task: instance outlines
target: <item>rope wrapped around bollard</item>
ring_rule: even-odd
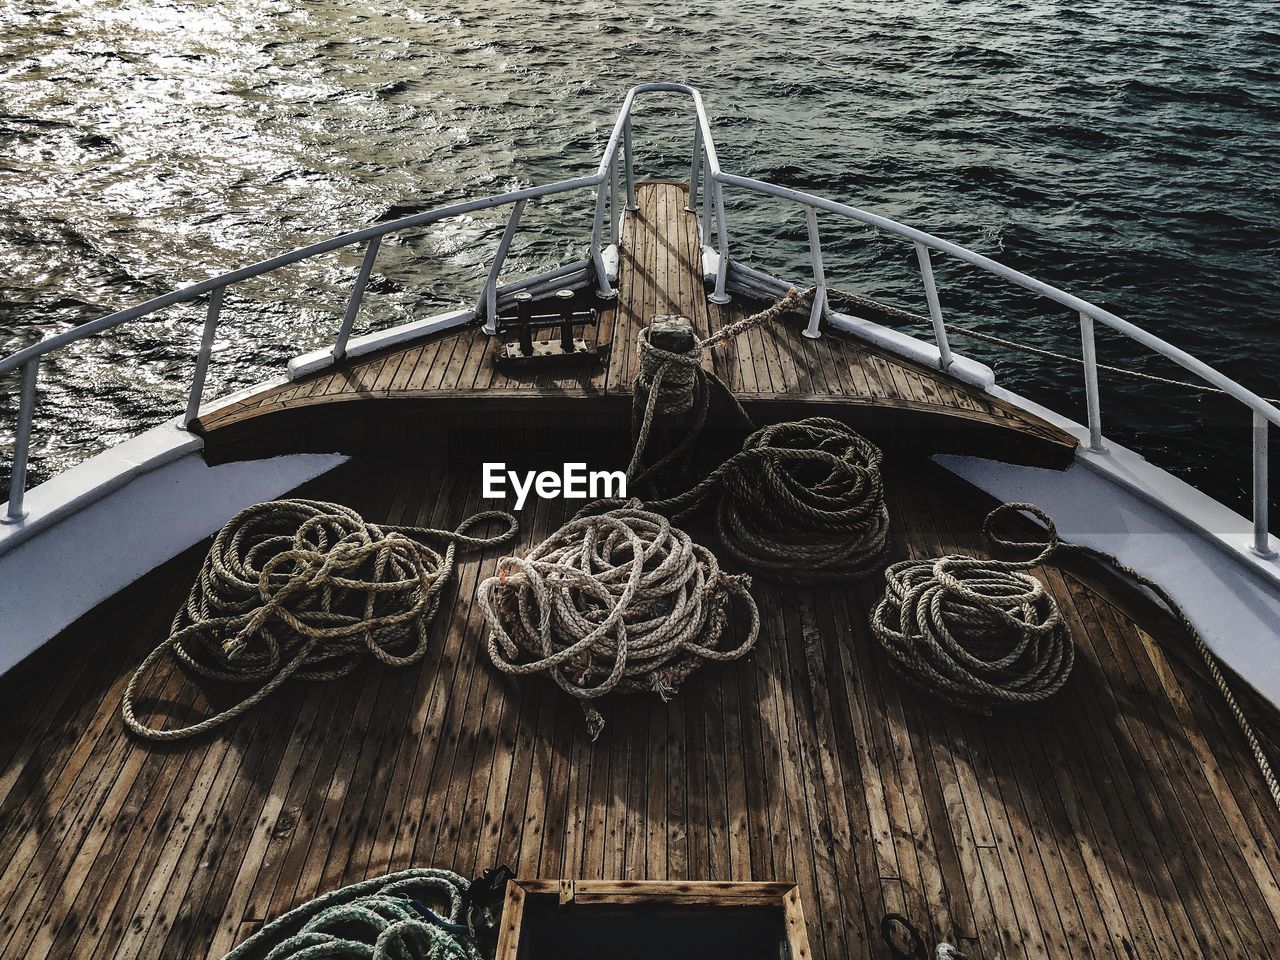
[[[662,320],[685,320],[681,318],[655,318],[654,324],[637,331],[637,347],[640,370],[633,384],[632,424],[633,457],[626,471],[631,490],[668,470],[686,463],[709,415],[711,390],[714,386],[732,403],[744,423],[754,426],[728,387],[711,371],[700,366],[704,352],[728,343],[750,329],[777,321],[788,312],[809,307],[817,290],[812,288],[802,292],[792,289],[782,298],[767,308],[724,327],[704,339],[693,339],[691,326],[685,334],[688,349],[666,349],[654,343],[655,329]],[[658,414],[685,417],[683,439],[660,459],[646,466],[643,461],[655,420]]]
[[[888,517],[880,471],[883,455],[877,447],[840,422],[827,418],[811,418],[754,429],[740,450],[685,493],[665,499],[648,499],[648,508],[681,522],[713,500],[716,529],[724,546],[737,561],[762,576],[789,583],[814,584],[857,578],[876,572],[887,545]],[[718,385],[753,430],[755,426],[725,385],[700,365],[703,352],[812,303],[815,290],[792,291],[768,308],[725,327],[705,339],[694,341],[685,320],[687,351],[666,350],[652,343],[655,334],[675,342],[679,326],[654,332],[664,317],[638,333],[640,371],[633,388],[632,434],[635,448],[627,472],[630,489],[687,460],[707,418],[710,388]],[[649,465],[642,463],[657,413],[686,416],[683,438],[672,450]]]
[[[600,514],[575,518],[523,557],[502,557],[496,574],[479,585],[478,600],[490,627],[488,652],[496,668],[513,675],[544,673],[581,703],[592,739],[599,736],[605,720],[592,703],[613,690],[652,691],[666,700],[703,661],[730,661],[745,655],[755,644],[761,621],[746,577],[725,575],[713,554],[663,517],[632,504]],[[739,599],[750,620],[746,638],[734,648],[723,643],[730,598]]]
[[[687,492],[671,499],[651,503],[650,508],[681,521],[714,498],[714,518],[719,538],[730,554],[744,566],[770,579],[797,584],[816,584],[858,578],[877,572],[887,546],[889,521],[880,469],[883,459],[882,451],[847,426],[830,418],[810,418],[762,427],[746,439],[742,449]]]
[[[319,960],[323,958],[368,958],[372,960],[483,960],[467,922],[465,896],[469,884],[464,878],[450,871],[432,868],[415,868],[367,880],[324,894],[278,917],[232,950],[223,960]],[[448,904],[443,915],[428,905],[427,901]]]
[[[992,510],[983,522],[983,537],[992,545],[1007,549],[1040,551],[1027,561],[1004,561],[955,555],[898,562],[885,569],[886,593],[870,618],[873,632],[892,659],[896,670],[913,685],[963,709],[989,716],[995,706],[1042,701],[1063,687],[1074,664],[1075,646],[1058,607],[1040,580],[1022,571],[1048,561],[1061,545],[1051,518],[1033,504],[1007,503]],[[1041,521],[1049,531],[1047,543],[1027,543],[1004,540],[994,534],[993,525],[1002,514],[1026,511]]]
[[[499,511],[479,512],[451,531],[367,523],[356,511],[339,504],[296,499],[259,503],[240,512],[218,532],[187,599],[174,618],[168,638],[143,660],[128,683],[121,703],[126,726],[138,736],[159,742],[195,736],[237,717],[265,699],[290,677],[321,681],[347,676],[369,654],[390,667],[415,664],[426,652],[429,626],[439,606],[441,591],[453,573],[457,547],[477,548],[510,542],[519,528],[513,515]],[[261,683],[250,696],[233,706],[190,726],[173,729],[153,728],[136,719],[135,704],[143,679],[169,650],[182,665],[196,674],[217,680]],[[469,530],[495,518],[505,521],[508,528],[489,539],[467,536]],[[443,555],[420,541],[426,537],[448,542]]]

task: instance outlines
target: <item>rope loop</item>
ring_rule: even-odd
[[[515,517],[497,510],[476,514],[451,531],[367,523],[357,512],[341,504],[297,499],[261,503],[242,510],[218,532],[183,607],[175,615],[168,638],[144,659],[127,685],[122,702],[123,721],[138,737],[165,742],[201,734],[246,712],[291,677],[322,682],[348,675],[370,654],[391,668],[415,664],[426,652],[429,625],[438,609],[441,591],[453,573],[457,548],[476,549],[511,541],[518,530]],[[143,679],[169,651],[190,672],[216,680],[260,683],[259,688],[240,703],[190,726],[168,730],[148,726],[137,719],[134,702]],[[494,520],[503,520],[507,528],[489,537],[474,537],[468,531]],[[421,541],[427,538],[447,541],[443,555]]]
[[[599,515],[579,515],[523,557],[502,557],[495,574],[480,585],[477,597],[490,629],[487,648],[495,667],[514,676],[543,673],[580,701],[593,739],[599,736],[605,721],[592,702],[613,691],[652,691],[666,701],[703,661],[733,661],[753,648],[759,631],[759,612],[748,590],[749,578],[724,574],[714,555],[663,516],[640,508],[638,500]],[[750,618],[746,638],[734,648],[723,643],[730,598],[739,600]]]
[[[633,455],[626,472],[630,489],[635,492],[645,483],[674,468],[686,468],[708,417],[713,387],[731,403],[741,421],[753,428],[750,418],[729,389],[712,371],[701,367],[703,353],[731,341],[751,328],[772,323],[790,311],[808,308],[815,294],[816,287],[802,292],[792,288],[785,296],[765,309],[726,326],[705,338],[695,341],[687,352],[675,352],[655,346],[651,341],[651,327],[643,327],[636,333],[640,370],[633,384],[632,427]],[[654,463],[644,466],[644,458],[657,414],[686,416],[681,441]]]

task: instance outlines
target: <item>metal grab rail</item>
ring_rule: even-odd
[[[720,172],[701,95],[689,85],[661,82],[636,85],[628,91],[595,174],[448,205],[332,237],[178,289],[50,337],[0,359],[0,376],[22,368],[17,426],[7,514],[0,522],[14,522],[25,516],[23,506],[40,360],[48,353],[168,307],[211,295],[183,422],[188,427],[197,417],[227,287],[344,247],[368,244],[331,351],[335,362],[343,358],[384,236],[474,212],[510,205],[512,209],[483,288],[476,312],[486,317],[486,331],[495,332],[497,281],[527,201],[590,187],[597,187],[596,214],[591,237],[591,253],[601,297],[612,298],[601,246],[605,205],[609,207],[611,241],[616,244],[620,232],[619,175],[621,165],[626,185],[626,209],[636,210],[630,117],[638,97],[647,93],[675,92],[692,97],[700,133],[713,173]],[[727,238],[722,227],[719,231],[722,258],[727,264]],[[619,151],[626,154],[620,165]]]
[[[1166,341],[1096,305],[968,249],[893,220],[805,192],[746,177],[722,173],[715,176],[716,182],[795,203],[805,208],[810,224],[811,249],[817,249],[817,229],[811,211],[821,210],[904,237],[916,246],[931,317],[943,369],[950,365],[951,357],[932,269],[930,250],[946,253],[1073,310],[1080,318],[1090,450],[1104,452],[1093,323],[1100,322],[1177,364],[1252,410],[1253,450],[1253,499],[1254,551],[1264,557],[1274,556],[1268,541],[1268,425],[1280,425],[1280,409],[1235,381]],[[821,260],[814,261],[815,277],[821,280]]]

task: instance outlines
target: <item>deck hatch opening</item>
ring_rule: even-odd
[[[666,960],[810,960],[798,890],[790,883],[552,881],[514,880],[508,887],[496,960],[648,960],[658,956]]]

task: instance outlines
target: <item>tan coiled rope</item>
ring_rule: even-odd
[[[1039,580],[1024,571],[1048,560],[1061,545],[1051,519],[1032,504],[1015,503],[1000,505],[986,517],[983,535],[993,545],[1011,549],[1037,549],[1039,554],[1027,561],[1004,561],[956,555],[894,563],[885,570],[886,592],[870,618],[873,632],[890,656],[896,668],[911,684],[963,709],[989,715],[995,706],[1041,701],[1063,687],[1074,664],[1075,647],[1058,607]],[[1000,539],[992,531],[993,522],[1004,512],[1028,511],[1044,523],[1050,532],[1048,544],[1028,544]]]
[[[1280,781],[1222,670],[1219,660],[1180,605],[1160,584],[1105,551],[1060,540],[1052,520],[1034,504],[1006,502],[988,513],[983,525],[983,536],[993,545],[1007,549],[1040,551],[1033,559],[1016,564],[958,556],[898,563],[885,570],[889,588],[872,615],[872,629],[908,681],[957,705],[989,714],[995,704],[1043,699],[1064,685],[1074,659],[1074,646],[1055,603],[1036,578],[1015,572],[1049,561],[1055,554],[1068,552],[1092,558],[1151,591],[1190,638],[1246,742],[1275,806],[1280,810]],[[1047,529],[1046,543],[1004,540],[993,533],[993,525],[1003,514],[1025,512],[1035,516]]]
[[[703,661],[728,661],[741,657],[754,646],[759,630],[759,612],[748,590],[749,578],[724,574],[714,555],[662,516],[630,505],[601,514],[575,518],[524,556],[500,559],[497,574],[481,583],[477,597],[489,625],[488,653],[497,668],[512,675],[545,674],[581,703],[593,740],[600,734],[605,721],[592,702],[614,690],[651,691],[666,700]],[[738,598],[750,619],[745,639],[734,648],[722,644],[730,598]]]
[[[680,520],[714,500],[714,518],[719,539],[737,561],[763,576],[788,583],[809,584],[855,579],[878,571],[888,540],[889,519],[880,471],[883,455],[877,447],[845,425],[830,418],[809,418],[799,421],[769,425],[748,436],[743,448],[683,495],[650,504],[651,508]]]
[[[457,547],[478,548],[512,541],[518,528],[514,516],[496,510],[468,517],[455,531],[367,523],[356,511],[339,504],[297,499],[255,504],[236,515],[217,534],[189,596],[173,620],[169,637],[148,655],[133,674],[122,698],[122,716],[130,731],[149,740],[166,741],[195,736],[236,718],[263,700],[288,679],[329,680],[350,674],[367,654],[394,668],[417,662],[426,651],[428,628],[439,606],[441,591],[452,575]],[[213,679],[261,684],[250,696],[233,706],[190,726],[172,729],[151,728],[137,719],[134,704],[144,677],[168,651],[191,672]],[[467,531],[494,518],[506,521],[507,529],[489,539],[467,536]],[[427,538],[448,541],[443,556],[420,541]]]

